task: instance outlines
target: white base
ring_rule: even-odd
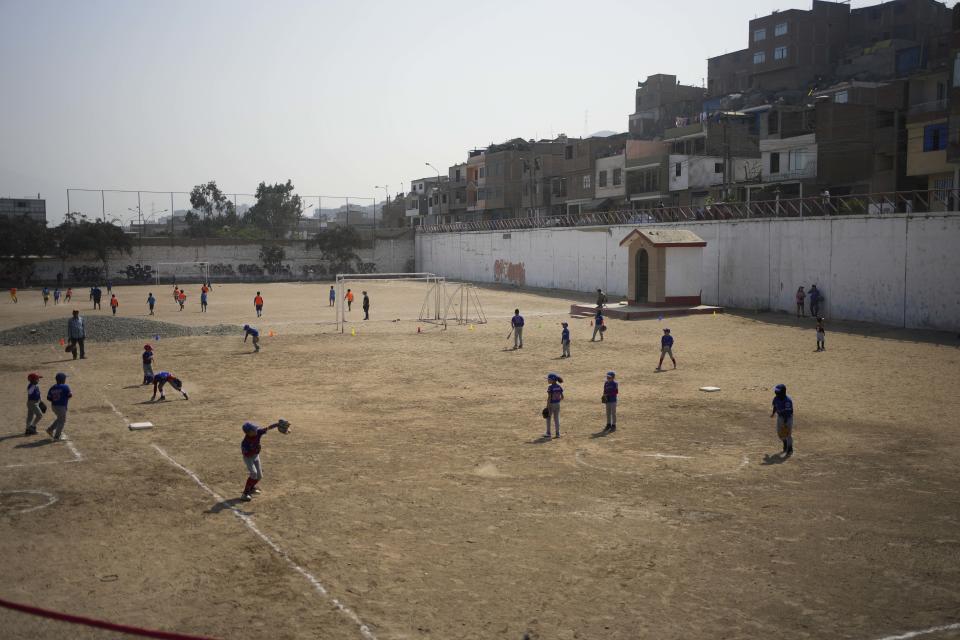
[[[716,392],[720,391],[720,387],[710,386],[703,386],[705,387],[700,387],[700,390],[706,392]]]
[[[129,430],[140,430],[149,429],[153,427],[153,423],[149,422],[138,422],[129,424]]]

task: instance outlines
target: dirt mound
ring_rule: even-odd
[[[92,342],[108,342],[139,339],[148,340],[157,335],[167,338],[203,335],[229,335],[238,333],[238,328],[228,325],[222,325],[191,327],[153,320],[108,316],[92,316],[84,318],[86,330],[86,338]],[[10,346],[54,343],[67,336],[68,318],[61,318],[0,331],[0,345]]]

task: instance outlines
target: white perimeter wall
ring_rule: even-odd
[[[707,241],[699,262],[703,303],[739,308],[793,311],[796,287],[817,284],[826,294],[825,313],[830,317],[908,327],[960,331],[960,214],[760,220],[649,225],[689,229]],[[627,296],[627,251],[618,244],[634,226],[539,229],[526,231],[416,234],[417,269],[467,281],[512,283],[523,286],[593,292],[600,286],[613,295]],[[691,258],[678,259],[684,268],[692,269]]]

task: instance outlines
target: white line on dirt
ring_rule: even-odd
[[[7,490],[5,491],[0,491],[0,494],[31,494],[47,496],[48,500],[46,503],[36,506],[20,510],[8,512],[8,515],[18,514],[23,514],[38,510],[50,506],[59,500],[56,496],[48,492],[40,490]]]
[[[954,623],[945,625],[937,626],[922,630],[909,632],[900,635],[886,636],[877,640],[907,640],[925,635],[933,634],[945,631],[960,630],[960,623]]]
[[[293,569],[300,574],[313,586],[315,590],[330,601],[338,611],[358,626],[362,636],[368,640],[376,640],[375,635],[353,610],[342,604],[338,598],[334,597],[318,579],[305,569],[294,562],[290,556],[276,543],[259,529],[254,523],[252,518],[230,505],[229,510]],[[218,501],[225,502],[224,498],[206,484],[192,471],[174,459],[160,447],[154,444],[153,448],[163,457],[186,474],[200,487]]]
[[[83,461],[83,456],[78,450],[70,438],[64,435],[63,440],[73,456],[72,460],[64,460],[37,462],[7,464],[0,467],[4,469],[11,468],[19,468],[46,465],[57,465],[75,463]]]

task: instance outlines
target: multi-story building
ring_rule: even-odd
[[[19,217],[25,215],[33,220],[46,224],[46,215],[45,200],[36,197],[36,199],[28,198],[0,198],[0,217]]]
[[[486,206],[487,193],[486,188],[486,174],[485,149],[475,149],[468,152],[466,171],[467,184],[466,188],[467,204],[467,220],[481,220]]]
[[[405,197],[405,215],[409,222],[409,226],[419,226],[425,223],[429,214],[429,200],[434,191],[438,189],[446,181],[442,177],[439,181],[436,175],[411,181],[411,190]]]
[[[601,201],[598,208],[609,209],[616,209],[625,208],[626,194],[625,165],[626,166],[625,150],[596,159],[594,180],[596,185],[595,192],[596,198]]]
[[[646,210],[662,206],[667,206],[675,204],[669,189],[668,169],[671,143],[662,141],[627,140],[625,150],[626,196],[632,209],[639,210]]]
[[[542,140],[534,142],[530,147],[529,156],[523,159],[521,198],[521,206],[526,217],[540,217],[556,211],[562,211],[566,196],[566,184],[563,174],[564,157],[566,146],[566,138],[555,140]]]
[[[556,140],[563,144],[563,159],[561,163],[561,173],[553,177],[552,192],[553,214],[575,215],[608,207],[609,203],[602,199],[598,199],[596,194],[595,165],[597,159],[623,153],[628,134],[617,134],[612,136],[576,139]]]
[[[947,154],[949,130],[948,84],[953,74],[952,68],[949,73],[945,70],[914,76],[909,80],[909,109],[907,115],[907,175],[920,178],[924,183],[921,187],[929,192],[929,208],[935,211],[956,210],[958,204],[954,197],[956,187],[955,178],[957,165],[948,161]]]
[[[949,115],[948,122],[948,133],[947,156],[948,161],[954,164],[954,189],[960,189],[960,4],[956,4],[953,9],[952,16],[951,50],[950,63],[951,83],[948,102]]]
[[[662,135],[665,129],[676,126],[678,118],[691,118],[700,113],[705,92],[703,88],[679,84],[675,75],[665,74],[650,75],[644,82],[638,82],[635,98],[635,111],[628,118],[628,129],[631,137],[641,139],[650,139]]]

